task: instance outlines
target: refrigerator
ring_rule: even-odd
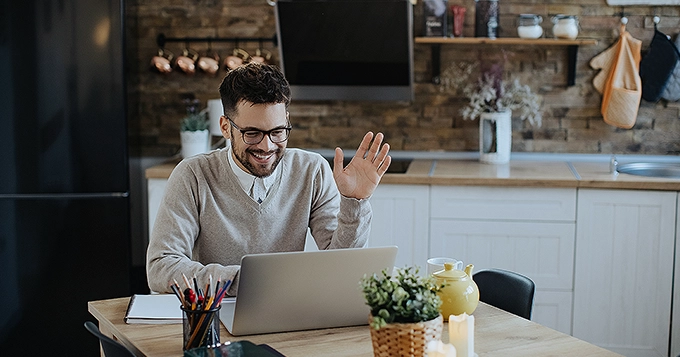
[[[99,356],[98,340],[83,328],[85,320],[96,321],[87,311],[87,301],[130,296],[130,225],[127,130],[125,111],[123,0],[1,0],[0,21],[0,354],[4,356],[34,355],[69,356]]]

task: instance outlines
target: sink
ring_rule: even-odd
[[[625,164],[619,164],[616,170],[620,173],[624,173],[634,175],[651,177],[680,178],[680,163],[627,163]]]

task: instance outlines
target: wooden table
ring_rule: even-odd
[[[520,356],[524,357],[539,356],[620,356],[620,355],[482,303],[481,302],[475,312],[475,351],[480,357],[493,356]],[[229,341],[248,340],[257,344],[266,343],[287,356],[373,356],[369,326],[361,326],[235,337],[230,335],[222,325],[220,334],[222,342]],[[100,331],[123,343],[138,356],[182,356],[182,324],[127,324],[122,320],[130,298],[128,297],[88,302],[88,310],[99,322]],[[448,342],[447,324],[445,324],[441,340]]]

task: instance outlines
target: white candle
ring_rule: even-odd
[[[426,349],[426,356],[431,357],[456,357],[456,350],[454,346],[450,344],[445,344],[440,340],[435,341],[431,341],[427,344]]]
[[[449,342],[455,347],[458,357],[474,357],[474,316],[464,313],[460,315],[449,315],[449,324],[448,328],[449,334]]]

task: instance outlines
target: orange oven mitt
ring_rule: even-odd
[[[594,79],[594,87],[603,93],[601,112],[606,123],[618,127],[628,129],[633,127],[636,120],[642,93],[642,86],[639,74],[640,54],[642,41],[635,39],[625,30],[625,26],[621,26],[620,36],[616,45],[606,50],[591,61],[591,66],[603,69]]]

